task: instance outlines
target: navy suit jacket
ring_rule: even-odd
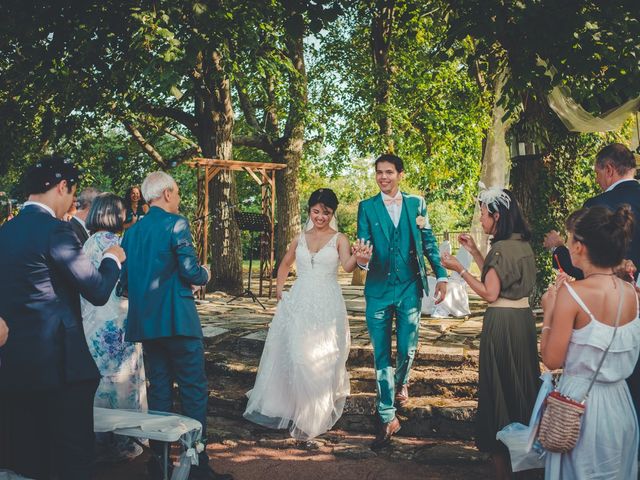
[[[13,219],[0,227],[0,312],[10,328],[9,340],[0,350],[0,390],[33,390],[57,388],[64,384],[101,378],[88,348],[83,330],[80,303],[80,294],[96,306],[105,304],[118,280],[119,269],[115,260],[108,258],[103,261],[97,271],[83,252],[77,237],[68,222],[60,221],[38,205],[28,205]]]
[[[126,341],[134,342],[174,336],[202,337],[202,331],[192,291],[190,285],[205,285],[208,280],[207,270],[200,266],[193,244],[188,222],[186,218],[177,214],[173,214],[155,206],[150,208],[146,215],[126,231],[122,244],[127,256],[121,276],[121,288],[128,293],[129,307],[126,325]]]
[[[640,183],[634,180],[622,182],[608,192],[604,192],[586,201],[583,207],[604,206],[613,211],[624,204],[628,204],[631,208],[633,212],[635,221],[633,237],[624,258],[631,259],[638,270],[640,267]],[[582,272],[571,264],[570,257],[566,251],[566,247],[559,247],[556,250],[560,264],[565,271],[571,275],[573,272],[579,272],[578,276],[572,275],[577,278],[582,278]]]

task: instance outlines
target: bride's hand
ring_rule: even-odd
[[[278,302],[282,299],[283,291],[283,289],[281,288],[276,288],[276,298]]]
[[[357,263],[363,265],[367,264],[370,260],[372,255],[373,247],[368,240],[366,243],[363,239],[358,239],[352,246],[352,254],[356,256]]]

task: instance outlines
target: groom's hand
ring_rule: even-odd
[[[368,264],[371,258],[373,247],[368,240],[366,243],[363,239],[358,239],[352,247],[352,254],[356,256],[356,260],[359,265],[364,265]]]
[[[435,287],[434,297],[435,301],[434,303],[437,304],[441,303],[444,299],[446,295],[447,291],[447,282],[438,282]]]

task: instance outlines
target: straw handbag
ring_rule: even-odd
[[[585,409],[585,402],[594,384],[617,332],[624,299],[624,288],[622,288],[620,301],[611,341],[604,352],[597,369],[583,398],[580,402],[563,395],[556,390],[550,393],[546,399],[538,434],[538,439],[546,451],[557,453],[567,453],[575,447],[580,434],[581,422]]]

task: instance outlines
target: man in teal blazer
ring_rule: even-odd
[[[408,382],[410,369],[416,352],[423,291],[429,293],[424,255],[428,259],[437,279],[435,296],[438,303],[443,300],[446,293],[447,272],[441,264],[438,244],[429,224],[424,198],[399,192],[398,185],[403,175],[403,161],[395,155],[386,154],[379,157],[375,162],[377,183],[382,193],[360,202],[358,214],[358,237],[361,242],[370,242],[373,246],[373,253],[368,265],[365,257],[359,258],[359,265],[368,271],[364,292],[366,301],[366,322],[373,347],[378,393],[377,408],[381,421],[381,428],[372,446],[376,448],[383,447],[400,428],[400,424],[395,415],[394,394],[396,404],[403,407],[408,400]],[[391,360],[392,320],[395,313],[397,347],[395,373]]]
[[[198,262],[187,219],[178,214],[180,198],[178,185],[168,173],[158,171],[148,175],[141,186],[142,194],[151,207],[145,217],[128,229],[123,239],[122,246],[127,254],[121,277],[121,288],[128,293],[129,303],[125,339],[131,342],[142,342],[146,375],[149,382],[148,403],[150,410],[169,412],[173,406],[173,383],[178,383],[183,414],[202,422],[202,434],[206,439],[208,386],[204,365],[204,351],[200,319],[196,309],[192,287],[206,285],[210,278],[210,271]],[[232,475],[214,473],[209,467],[206,450],[199,454],[199,465],[188,478],[230,480]],[[152,477],[161,477],[158,462],[152,456],[148,466]],[[157,454],[162,453],[162,446],[152,441],[152,447]]]

